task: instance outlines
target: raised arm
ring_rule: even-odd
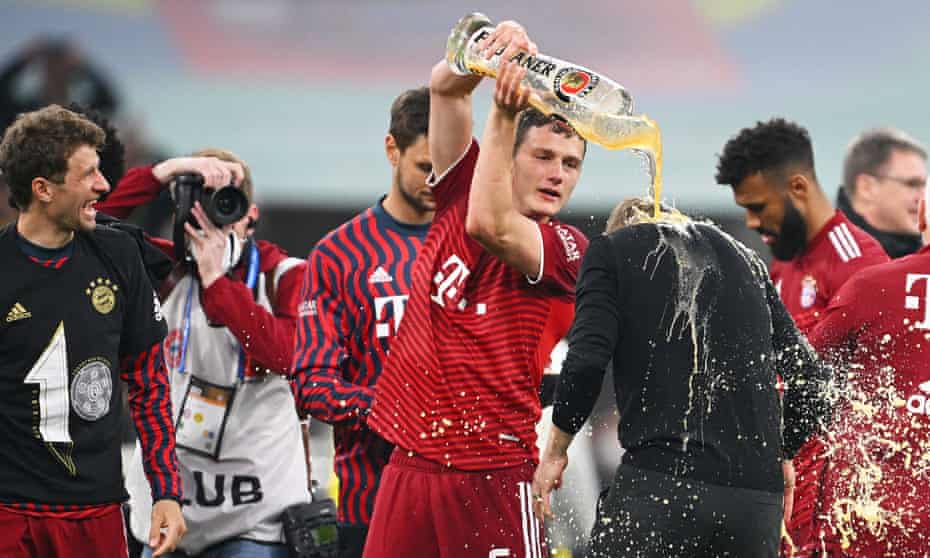
[[[520,86],[520,82],[527,71],[510,62],[502,62],[499,68],[493,103],[482,138],[483,147],[479,155],[470,193],[466,225],[467,232],[488,251],[528,277],[538,277],[543,248],[540,239],[539,224],[520,213],[514,202],[513,187],[513,155],[518,113],[528,106],[529,90]]]
[[[166,160],[151,167],[137,167],[130,169],[112,192],[106,199],[96,204],[97,210],[119,219],[124,219],[130,216],[134,209],[153,201],[175,176],[187,173],[193,173],[203,175],[206,186],[217,187],[241,183],[245,173],[240,164],[225,161],[212,157],[178,157]]]
[[[472,93],[481,80],[480,76],[459,76],[452,72],[444,59],[435,65],[432,71],[429,85],[430,94],[429,146],[435,175],[441,177],[465,152],[471,142],[473,125],[472,118]],[[503,58],[508,59],[521,50],[536,54],[536,46],[528,38],[524,29],[518,23],[511,21],[500,22],[495,29],[483,42],[485,57],[490,58],[497,50],[504,49]]]

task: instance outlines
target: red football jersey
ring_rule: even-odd
[[[878,505],[885,520],[878,528],[884,532],[876,537],[862,521],[852,523],[852,554],[864,556],[925,556],[926,540],[925,533],[930,517],[926,504],[930,499],[930,359],[930,248],[926,247],[916,254],[865,270],[851,278],[833,298],[818,325],[811,333],[810,340],[820,353],[842,363],[840,370],[850,373],[847,388],[851,402],[838,410],[832,434],[837,438],[824,492],[829,513],[846,498]],[[874,477],[878,467],[881,471],[880,477]]]
[[[847,279],[861,269],[890,260],[881,245],[871,236],[848,220],[838,209],[834,215],[808,244],[804,252],[790,261],[774,260],[770,267],[771,277],[787,309],[804,331],[806,326],[810,318],[816,318]]]
[[[407,310],[378,383],[368,425],[399,447],[441,464],[464,470],[497,469],[537,459],[535,426],[540,417],[538,386],[553,346],[567,331],[573,318],[574,286],[587,240],[576,228],[554,221],[538,225],[542,252],[540,275],[528,278],[483,249],[481,245],[467,235],[465,226],[470,188],[479,149],[475,140],[461,160],[440,178],[434,187],[437,209],[431,228],[415,262]]]

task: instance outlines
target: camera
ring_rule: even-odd
[[[230,185],[215,189],[205,187],[203,177],[198,174],[180,174],[172,180],[171,189],[173,194],[175,218],[173,240],[178,261],[191,261],[185,249],[184,223],[190,223],[196,228],[200,228],[191,212],[195,203],[199,202],[210,221],[220,227],[237,222],[245,216],[249,207],[249,202],[244,192],[234,185]]]
[[[310,503],[296,504],[286,508],[282,516],[283,529],[290,556],[294,558],[335,558],[338,552],[338,536],[336,520],[336,507],[332,499],[316,499]]]

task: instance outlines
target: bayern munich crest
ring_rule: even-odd
[[[111,370],[107,364],[99,360],[93,360],[81,366],[72,380],[70,392],[72,406],[76,414],[85,420],[92,421],[98,420],[108,413],[113,389],[113,384]]]
[[[167,334],[163,342],[163,352],[165,364],[171,372],[180,370],[182,351],[182,343],[183,341],[181,329],[174,329]]]

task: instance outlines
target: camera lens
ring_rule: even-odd
[[[203,204],[207,215],[214,224],[221,226],[233,223],[240,220],[246,215],[248,208],[248,201],[244,193],[236,187],[232,186],[228,186],[216,190],[207,192],[208,200]]]

